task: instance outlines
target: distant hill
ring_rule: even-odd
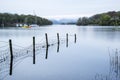
[[[56,19],[52,19],[50,20],[54,23],[52,24],[76,24],[76,23],[78,19],[72,19],[62,18],[64,19],[54,20]]]
[[[59,20],[51,19],[49,20],[51,20],[53,24],[60,24]]]
[[[0,27],[3,26],[7,27],[8,26],[13,27],[11,26],[16,26],[16,24],[26,24],[28,25],[32,24],[36,24],[40,26],[43,25],[51,25],[52,23],[50,20],[40,17],[32,15],[22,15],[24,14],[20,15],[16,14],[4,13],[0,13]]]
[[[109,26],[119,26],[120,24],[120,11],[116,12],[114,11],[110,11],[110,12],[98,14],[94,15],[90,17],[83,17],[78,19],[77,24],[78,25],[96,25]]]

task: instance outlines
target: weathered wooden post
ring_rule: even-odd
[[[10,52],[10,71],[9,75],[12,75],[13,65],[13,55],[12,44],[12,40],[10,38],[9,42]]]
[[[48,42],[48,38],[47,33],[45,33],[46,41],[46,54],[45,59],[49,58],[48,57],[48,49],[49,45]]]
[[[45,33],[46,41],[46,47],[48,47],[48,38],[47,33]]]
[[[66,47],[68,47],[68,32],[66,35]]]
[[[33,64],[35,64],[35,37],[33,37]]]
[[[57,52],[59,52],[59,46],[60,44],[59,33],[57,33],[57,40],[58,40],[57,44],[58,42],[57,47]]]
[[[74,41],[76,44],[76,40],[77,38],[75,33],[75,41]]]
[[[57,38],[58,42],[56,43],[60,44],[59,33],[57,33]]]

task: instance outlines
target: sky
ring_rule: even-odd
[[[57,18],[55,19],[64,18],[76,18],[85,16],[87,17],[91,16],[95,14],[102,13],[110,11],[119,11],[120,9],[120,0],[0,0],[0,13],[5,13],[5,12],[9,13],[26,14],[30,14],[34,15],[34,11],[36,15],[41,17],[50,18]]]

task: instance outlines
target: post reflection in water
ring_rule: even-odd
[[[5,75],[9,76],[7,75],[12,75],[12,72],[14,68],[15,68],[17,64],[21,62],[21,60],[23,60],[28,57],[33,57],[33,64],[35,64],[35,56],[40,53],[38,52],[42,50],[40,49],[45,49],[46,53],[45,55],[45,59],[48,59],[48,48],[52,46],[56,45],[57,49],[57,52],[59,52],[60,41],[61,43],[61,44],[66,42],[66,40],[65,42],[66,38],[61,38],[60,40],[59,35],[59,33],[57,33],[57,41],[55,40],[51,41],[53,40],[49,40],[50,41],[48,45],[48,40],[47,33],[46,36],[46,41],[45,43],[37,44],[35,44],[35,37],[33,37],[33,43],[32,45],[27,47],[23,47],[21,48],[22,47],[18,45],[12,46],[10,42],[10,48],[8,45],[8,48],[4,50],[1,50],[0,59],[0,80],[2,80],[7,76]],[[68,45],[68,33],[67,35],[67,47]],[[20,48],[16,48],[16,46],[19,47],[20,47]],[[46,42],[46,47],[45,48],[45,44]]]
[[[49,58],[48,57],[48,49],[49,47],[47,45],[46,50],[46,54],[45,59]]]
[[[57,52],[59,52],[59,48],[60,44],[57,44]]]
[[[66,47],[68,47],[68,32],[66,35]]]
[[[61,27],[62,25],[59,26],[55,25],[55,27],[40,27],[40,29],[36,28],[36,30],[9,30],[1,31],[0,29],[0,36],[2,41],[7,40],[10,36],[14,42],[13,43],[13,76],[9,76],[10,60],[10,52],[9,47],[2,50],[0,50],[0,80],[26,80],[26,76],[28,80],[79,80],[120,80],[119,75],[120,77],[120,58],[119,51],[117,50],[118,53],[114,54],[115,55],[110,54],[110,66],[111,68],[108,67],[109,61],[108,54],[106,54],[106,48],[109,46],[113,48],[119,47],[120,35],[119,37],[120,32],[118,31],[111,31],[107,30],[107,31],[103,30],[103,28],[101,32],[101,27],[100,25],[100,30],[94,30],[92,29],[96,29],[97,26],[93,27],[92,26],[88,27],[80,26],[82,27],[74,26],[72,24],[71,28],[70,25]],[[36,38],[35,51],[36,60],[37,64],[35,65],[32,64],[33,60],[32,61],[33,55],[33,47],[32,40],[30,40],[34,35]],[[49,52],[48,53],[48,48],[46,48],[46,40],[44,34],[44,33],[48,33],[48,37],[50,46],[49,48]],[[69,44],[68,42],[69,47],[66,49],[64,49],[68,40],[66,40],[66,33],[69,33]],[[59,41],[56,38],[56,33],[60,33],[60,44],[56,43]],[[71,47],[72,44],[76,42],[77,39],[77,44],[76,45]],[[76,35],[70,35],[74,33],[75,31],[77,35],[77,38],[75,37]],[[96,72],[100,73],[95,76]],[[3,45],[8,45],[8,42]],[[22,46],[22,48],[17,46],[16,45]],[[59,54],[55,53],[59,51]],[[46,58],[48,60],[44,62]],[[60,64],[57,64],[59,60]],[[20,71],[24,70],[24,73]],[[30,71],[25,71],[25,69]],[[21,65],[20,61],[21,62],[23,63]],[[46,67],[49,66],[49,69]],[[54,44],[54,46],[52,45],[50,44]],[[61,44],[64,43],[63,45]],[[1,48],[1,43],[0,46]],[[111,52],[114,53],[116,52]],[[38,56],[36,55],[39,54]],[[29,59],[24,59],[27,58]],[[42,62],[39,61],[44,61]],[[20,63],[19,65],[17,64]],[[33,68],[35,69],[30,69]]]
[[[13,41],[9,40],[10,52],[10,68],[9,75],[12,75],[13,65],[13,53],[12,46],[12,42]]]

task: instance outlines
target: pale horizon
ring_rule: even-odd
[[[99,14],[108,12],[110,11],[106,11],[106,12],[97,13],[91,14],[79,14],[65,15],[57,15],[45,16],[41,16],[37,14],[36,15],[43,18],[52,19],[58,20],[66,18],[64,19],[78,19],[82,17],[90,17],[96,14]],[[30,14],[28,14],[20,13],[22,14],[18,13],[14,13],[6,12],[2,12],[5,13],[15,14],[22,15],[20,14],[29,15],[34,15],[34,13]],[[117,11],[118,11],[118,10],[117,9]]]
[[[48,16],[41,16],[48,19],[54,19],[58,20],[66,18],[67,19],[77,19],[81,17],[89,17],[93,15],[86,15],[88,14],[82,15],[84,14],[78,15],[79,14],[75,14],[73,15],[60,15]]]
[[[53,18],[61,19],[62,18],[77,18],[82,17],[86,16],[84,17],[89,17],[93,15],[106,12],[111,11],[119,11],[120,7],[119,2],[120,4],[120,0],[115,0],[117,1],[111,0],[98,0],[100,1],[92,0],[91,1],[85,0],[73,0],[75,1],[71,0],[1,0],[0,5],[0,13],[6,13],[4,12],[15,14],[15,13],[18,14],[23,14],[27,15],[29,14],[34,15],[34,12],[32,11],[35,11],[36,15],[42,17],[50,19]]]

